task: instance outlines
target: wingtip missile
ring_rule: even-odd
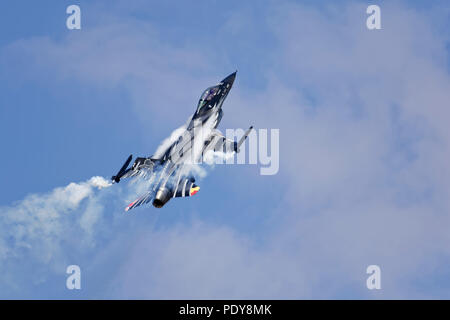
[[[128,166],[132,159],[132,155],[130,155],[127,159],[124,164],[115,176],[112,176],[111,179],[114,182],[119,183],[120,181],[120,179],[124,174],[125,173]]]
[[[250,133],[253,129],[253,126],[250,126],[241,138],[237,144],[235,141],[235,151],[238,152],[240,151],[240,147],[246,139]]]

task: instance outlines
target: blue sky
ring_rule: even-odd
[[[366,29],[366,1],[260,1],[257,6],[249,2],[198,1],[194,3],[169,1],[46,1],[32,2],[18,1],[1,4],[0,35],[0,141],[3,151],[0,202],[0,298],[339,298],[449,298],[448,263],[450,254],[449,217],[450,139],[447,122],[450,97],[449,54],[449,5],[444,1],[380,1],[382,30]],[[280,171],[274,176],[261,176],[258,165],[215,166],[199,184],[202,190],[192,199],[170,201],[161,211],[148,206],[125,215],[123,207],[136,196],[126,183],[99,190],[87,181],[94,176],[111,177],[128,155],[150,155],[161,141],[190,117],[203,90],[237,69],[239,74],[225,105],[220,129],[249,127],[280,129]],[[65,289],[65,268],[72,263],[82,267],[82,291]],[[369,291],[366,287],[366,268],[375,263],[382,269],[382,291]],[[73,4],[81,6],[82,30],[66,29],[66,6]]]

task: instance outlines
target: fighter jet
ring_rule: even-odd
[[[227,154],[237,153],[253,127],[251,126],[237,142],[226,138],[216,129],[220,122],[223,115],[222,106],[236,78],[236,71],[215,85],[206,89],[201,96],[195,112],[188,120],[184,128],[177,138],[171,144],[149,157],[137,157],[132,166],[128,168],[133,156],[130,155],[116,175],[112,176],[112,182],[119,183],[123,178],[139,177],[148,180],[149,190],[126,207],[126,211],[152,201],[153,207],[162,208],[171,198],[188,197],[195,195],[201,189],[195,183],[195,167],[208,152]]]

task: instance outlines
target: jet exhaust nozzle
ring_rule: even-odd
[[[153,204],[153,206],[157,208],[161,208],[169,201],[171,197],[171,193],[167,187],[161,187],[157,192],[152,204]]]

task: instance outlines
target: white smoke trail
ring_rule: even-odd
[[[172,132],[168,138],[167,138],[159,145],[154,154],[153,157],[157,159],[161,158],[167,150],[172,144],[174,142],[181,136],[186,129],[187,125],[183,125]]]
[[[203,159],[203,161],[210,166],[214,167],[214,165],[220,163],[224,163],[235,156],[235,151],[224,153],[226,152],[220,151],[209,150],[204,154]]]
[[[107,180],[102,177],[99,176],[95,176],[90,179],[89,179],[87,183],[94,187],[96,187],[99,189],[109,187],[113,184],[111,182]]]
[[[28,255],[43,263],[48,262],[61,254],[60,244],[61,240],[70,242],[76,239],[90,243],[94,225],[100,220],[103,210],[103,206],[96,195],[97,190],[108,188],[112,183],[101,177],[95,176],[84,182],[78,183],[71,183],[64,187],[59,187],[46,194],[32,194],[10,206],[0,207],[0,267],[9,259],[18,258],[22,255]]]
[[[91,261],[117,237],[117,232],[127,230],[134,231],[139,218],[127,219],[127,215],[123,211],[125,200],[135,196],[137,188],[141,188],[141,183],[134,185],[114,185],[114,188],[108,188],[113,185],[103,177],[95,176],[86,181],[77,183],[73,182],[63,187],[58,187],[49,192],[41,194],[31,194],[11,205],[0,207],[0,298],[7,298],[16,292],[22,297],[23,292],[29,292],[35,286],[45,282],[56,274],[64,274],[68,265]],[[156,214],[152,218],[144,220],[150,230],[156,221]]]
[[[201,166],[203,158],[203,151],[206,141],[210,138],[212,133],[214,129],[214,125],[216,118],[211,117],[202,125],[197,127],[196,125],[194,128],[194,136],[192,148],[190,150],[191,153],[189,159],[185,165],[186,170],[191,174],[195,176],[200,178],[204,178],[207,174],[206,169]]]
[[[205,141],[210,138],[211,135],[215,130],[214,126],[216,118],[212,117],[203,124],[204,125],[194,127],[194,140],[192,147],[189,151],[190,155],[183,169],[183,174],[186,175],[191,174],[199,178],[205,178],[207,174],[207,170],[200,165],[204,162],[209,165],[213,165],[213,161],[219,159],[227,159],[234,156],[234,154],[226,154],[222,152],[218,152],[208,153],[208,156],[205,161],[204,155],[202,154]],[[153,156],[155,158],[161,158],[170,146],[182,136],[192,118],[189,118],[186,124],[174,130],[158,147]]]
[[[140,179],[136,184],[125,184],[126,188],[122,188],[123,184],[108,188],[113,185],[103,177],[95,176],[86,181],[77,183],[73,182],[63,187],[58,187],[47,193],[27,195],[24,199],[9,206],[0,206],[0,287],[29,286],[25,283],[17,284],[22,281],[45,281],[45,278],[54,273],[63,273],[70,260],[70,256],[87,257],[96,253],[95,249],[105,244],[100,241],[108,241],[113,235],[110,230],[124,214],[123,209],[129,200],[133,200],[145,190],[149,188],[147,179]],[[191,151],[194,162],[187,165],[185,169],[198,178],[203,178],[206,174],[206,170],[197,162],[202,156],[204,142],[212,133],[214,120],[210,119],[198,131]],[[160,156],[186,129],[186,125],[173,131],[169,138],[163,141],[156,151],[154,156]],[[17,265],[21,267],[29,276],[18,277]],[[109,214],[105,215],[107,207]],[[123,219],[120,226],[123,227]],[[131,219],[126,223],[132,223]]]

